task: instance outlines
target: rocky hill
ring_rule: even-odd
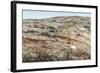
[[[72,60],[83,60],[90,59],[91,57],[91,44],[90,46],[91,41],[90,36],[91,38],[91,27],[90,17],[74,16],[57,16],[59,17],[55,17],[44,19],[27,19],[23,20],[23,37],[22,35],[23,41],[23,46],[22,50],[23,62],[36,62],[53,61]]]

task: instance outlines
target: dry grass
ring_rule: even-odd
[[[55,61],[70,60],[83,60],[90,59],[90,55],[87,51],[87,49],[74,49],[69,46],[69,44],[64,44],[65,42],[64,43],[60,43],[55,41],[56,42],[48,41],[42,41],[44,40],[40,41],[41,40],[38,41],[34,40],[22,39],[24,40],[23,43],[24,43],[23,48],[23,62],[40,62],[51,61]]]

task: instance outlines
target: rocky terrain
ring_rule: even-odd
[[[23,37],[22,35],[23,42],[22,47],[23,45],[22,52],[22,58],[23,62],[42,62],[53,61],[57,61],[80,60],[86,60],[91,58],[91,41],[90,37],[91,37],[90,20],[91,20],[90,17],[82,16],[56,16],[58,17],[54,17],[45,19],[24,19],[23,22]]]

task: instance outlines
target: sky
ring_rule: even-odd
[[[57,12],[53,11],[43,11],[29,10],[23,10],[23,19],[42,19],[54,17],[59,16],[89,16],[89,18],[91,14],[89,13],[83,13],[81,12],[82,13],[78,12],[63,12],[59,11],[61,12],[57,11],[59,12],[55,11]]]

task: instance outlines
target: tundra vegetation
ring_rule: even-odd
[[[45,19],[23,19],[22,40],[22,60],[24,63],[31,62],[39,62],[56,61],[61,61],[78,60],[86,60],[91,59],[91,41],[90,37],[91,37],[90,17],[82,16],[56,16],[58,17],[54,17]]]

